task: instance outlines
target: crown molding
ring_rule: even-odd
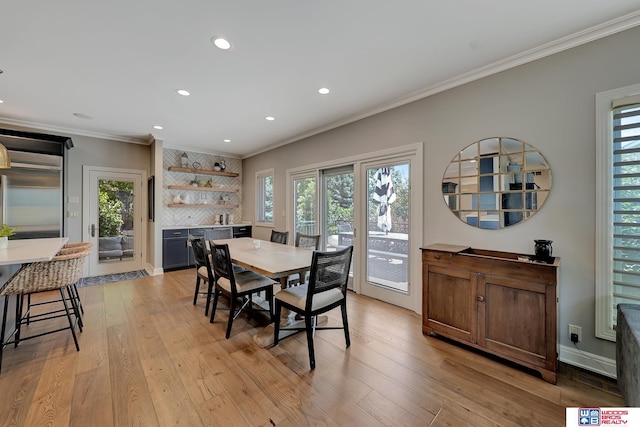
[[[336,128],[410,103],[480,79],[576,47],[635,27],[640,25],[640,10],[628,14],[553,41],[479,68],[470,71],[427,87],[360,113],[311,130],[251,153],[243,158],[250,157]]]
[[[107,140],[143,145],[150,146],[154,139],[149,135],[139,138],[126,137],[122,136],[88,131],[72,128],[57,126],[34,122],[18,120],[0,117],[0,124],[3,124],[28,128],[36,130],[68,135],[69,134]]]

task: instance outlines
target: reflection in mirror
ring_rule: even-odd
[[[551,188],[551,170],[544,156],[534,147],[524,142],[511,138],[488,138],[474,143],[460,151],[445,170],[442,183],[442,191],[445,202],[453,213],[461,220],[470,225],[485,229],[500,229],[523,221],[534,215],[541,207],[547,199]]]

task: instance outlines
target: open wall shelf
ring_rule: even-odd
[[[240,207],[237,205],[228,205],[230,204],[225,205],[215,204],[179,204],[173,203],[166,206],[172,208],[199,208],[222,209],[235,209]]]
[[[167,188],[175,190],[194,191],[217,192],[221,192],[236,193],[239,191],[236,189],[231,189],[216,187],[197,187],[186,185],[168,185]]]
[[[175,166],[168,166],[168,170],[173,172],[194,173],[196,174],[213,175],[231,177],[237,177],[240,175],[237,173],[230,172],[224,171],[220,171],[201,169],[188,168]]]

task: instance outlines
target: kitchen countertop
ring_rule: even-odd
[[[0,249],[0,265],[5,265],[29,263],[43,261],[50,261],[65,243],[69,240],[68,237],[62,237],[60,238],[24,239],[9,240],[7,249]]]
[[[163,230],[183,229],[206,228],[226,227],[243,226],[251,226],[251,223],[238,223],[234,224],[224,225],[216,224],[199,224],[183,225],[179,225],[163,226]]]

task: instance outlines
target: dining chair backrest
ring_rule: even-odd
[[[211,254],[215,279],[217,281],[221,278],[229,280],[231,284],[231,289],[235,290],[235,279],[229,248],[227,244],[217,244],[212,241],[210,241]]]
[[[311,269],[308,284],[306,303],[305,311],[312,311],[313,301],[314,296],[318,294],[335,288],[339,288],[343,295],[346,296],[353,246],[349,246],[344,249],[330,252],[326,252],[314,251],[312,259]]]
[[[197,270],[201,267],[209,265],[206,246],[204,239],[200,238],[189,238],[189,243],[192,249]]]
[[[284,232],[272,230],[270,240],[272,242],[284,244],[288,244],[288,238],[289,232],[287,231]]]
[[[297,233],[295,242],[295,246],[297,247],[310,249],[319,250],[320,242],[320,235],[310,235],[301,233]]]

